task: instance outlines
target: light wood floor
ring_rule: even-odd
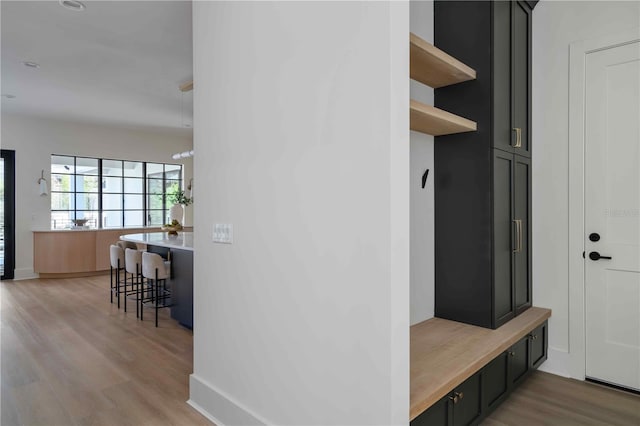
[[[150,314],[143,323],[135,318],[135,309],[126,314],[109,303],[109,276],[51,280],[0,281],[1,421],[2,426],[25,425],[190,425],[211,424],[185,402],[188,398],[188,376],[192,371],[192,333],[178,325],[163,312],[157,330]],[[585,425],[640,425],[640,396],[540,372],[536,372],[526,381],[484,422],[484,426]]]
[[[602,426],[607,425],[640,426],[640,396],[603,386],[561,377],[539,371],[534,373],[526,380],[483,423],[483,426],[532,426],[536,425],[563,426]]]
[[[188,398],[188,377],[192,370],[193,345],[192,333],[169,318],[168,309],[163,310],[158,328],[154,327],[152,311],[147,309],[144,323],[136,318],[134,304],[127,314],[109,303],[109,275],[87,278],[16,281],[2,281],[0,285],[1,309],[1,422],[2,426],[21,425],[189,425],[211,424],[185,402]]]

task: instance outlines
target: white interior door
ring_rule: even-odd
[[[640,43],[635,42],[587,54],[585,82],[585,236],[586,376],[640,391],[640,81]]]

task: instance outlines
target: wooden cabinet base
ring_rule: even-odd
[[[109,254],[109,246],[116,243],[121,235],[135,233],[156,231],[160,228],[129,228],[125,229],[101,229],[58,231],[33,231],[34,255],[34,270],[42,278],[63,278],[89,276],[108,272],[110,267]]]

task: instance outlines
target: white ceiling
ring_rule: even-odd
[[[114,125],[181,129],[185,132],[192,132],[183,125],[192,122],[192,91],[184,96],[178,89],[178,85],[192,79],[192,25],[190,1],[83,1],[87,8],[82,12],[67,10],[56,1],[3,1],[1,7],[1,93],[15,95],[15,99],[2,98],[2,110],[8,112]],[[38,70],[23,65],[24,60],[41,64]]]

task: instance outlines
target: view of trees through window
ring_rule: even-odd
[[[158,226],[168,222],[169,206],[164,195],[182,187],[182,166],[177,164],[168,164],[56,155],[52,155],[51,160],[51,229],[62,229],[72,227],[74,219],[87,219],[85,226],[100,228],[108,228],[150,226]]]

